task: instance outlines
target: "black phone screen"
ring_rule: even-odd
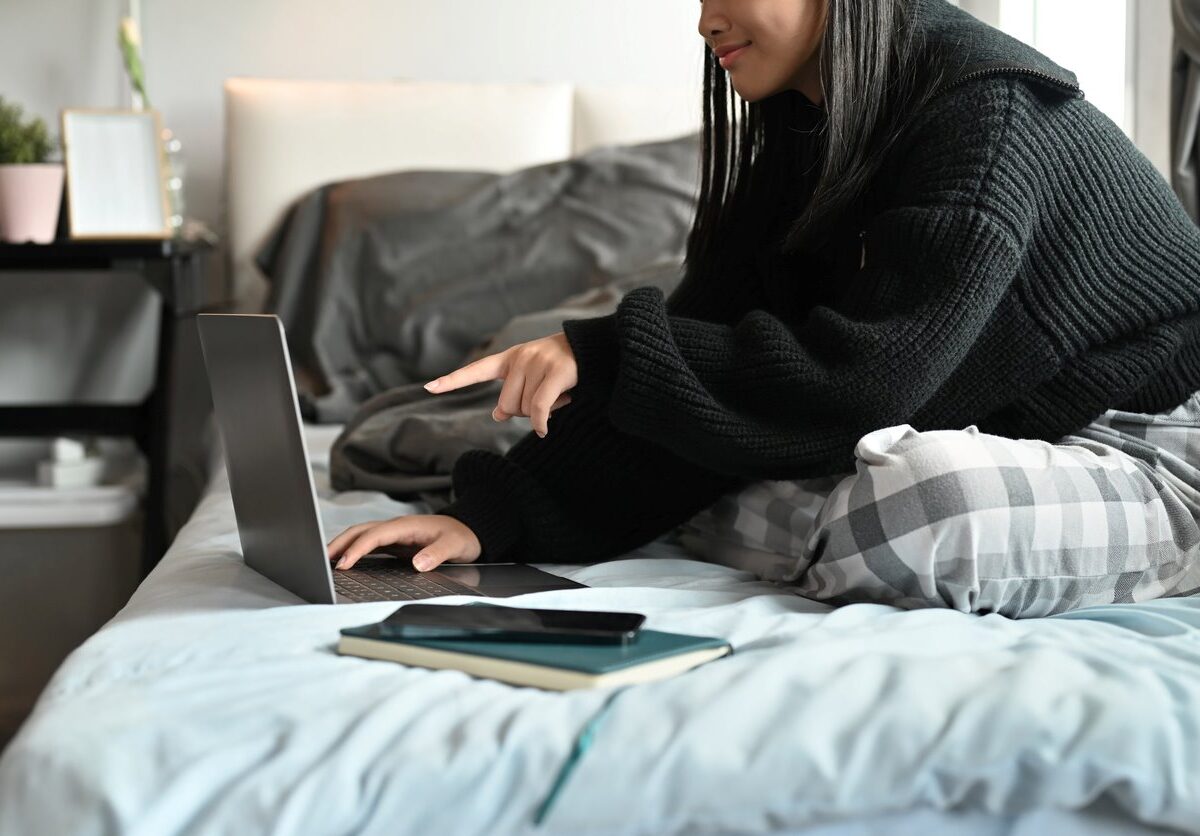
[[[452,638],[568,641],[622,642],[634,638],[645,619],[643,614],[623,612],[562,610],[523,608],[486,604],[447,605],[414,603],[400,607],[382,622],[385,631],[391,635],[410,638]]]

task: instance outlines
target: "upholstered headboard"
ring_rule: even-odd
[[[245,308],[261,305],[264,284],[251,259],[291,203],[309,190],[328,182],[412,168],[470,169],[503,172],[562,159],[602,145],[667,139],[700,129],[701,90],[691,86],[595,86],[560,83],[479,83],[411,81],[359,82],[230,78],[225,81],[225,168],[227,239],[234,287]]]

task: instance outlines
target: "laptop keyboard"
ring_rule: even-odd
[[[469,594],[470,590],[439,583],[433,579],[415,572],[394,568],[373,568],[368,571],[344,570],[333,570],[334,585],[336,592],[350,601],[357,602],[400,600],[415,600],[448,595]]]

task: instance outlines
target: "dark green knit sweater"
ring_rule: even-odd
[[[920,0],[918,23],[930,44],[941,44],[950,79],[884,162],[864,229],[843,229],[831,259],[726,275],[705,287],[687,279],[666,300],[656,287],[630,290],[612,315],[562,323],[580,371],[572,403],[552,413],[545,440],[531,433],[502,456],[481,449],[462,454],[453,470],[454,503],[442,510],[470,526],[483,544],[483,561],[590,562],[614,557],[670,531],[724,494],[758,480],[794,479],[853,470],[855,441],[871,429],[907,423],[919,430],[967,427],[1010,437],[1055,440],[1115,407],[1144,413],[1168,409],[1200,387],[1200,234],[1164,179],[1113,122],[1082,97],[1074,75],[1030,48],[941,0]],[[820,304],[799,303],[789,287],[825,287]]]

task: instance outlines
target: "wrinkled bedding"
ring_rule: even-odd
[[[508,172],[406,170],[326,184],[307,193],[290,208],[254,259],[269,283],[267,309],[282,318],[302,385],[312,390],[307,417],[319,423],[344,423],[359,403],[392,387],[426,381],[450,371],[514,317],[546,310],[577,294],[657,269],[682,266],[695,209],[700,170],[700,136],[693,132],[673,139],[639,144],[603,146],[571,158]]]
[[[870,833],[1105,834],[1151,832],[1153,825],[1200,833],[1200,602],[1188,599],[1098,607],[1053,618],[1017,621],[938,610],[906,612],[879,604],[831,609],[732,569],[694,560],[672,541],[659,540],[605,565],[545,567],[593,587],[531,594],[510,603],[645,612],[651,628],[727,637],[735,654],[670,680],[622,689],[556,693],[337,655],[332,650],[338,628],[380,620],[395,604],[306,605],[242,564],[224,469],[218,467],[206,496],[166,556],[117,616],[66,660],[0,762],[0,834],[450,833],[665,834],[769,831],[843,836]],[[325,452],[338,428],[308,428],[327,535],[355,521],[423,510],[372,492],[330,493]],[[582,731],[595,719],[595,738],[569,771],[563,769]],[[564,780],[539,829],[531,823],[560,773]]]
[[[492,379],[433,396],[424,389],[424,381],[399,385],[373,396],[356,408],[333,444],[330,457],[330,479],[335,490],[379,490],[400,501],[424,501],[435,513],[451,502],[451,473],[458,456],[470,449],[486,449],[501,455],[533,429],[529,417],[517,415],[501,422],[490,419],[505,381]],[[633,286],[652,285],[668,292],[679,280],[679,266],[669,263],[626,276],[569,298],[553,308],[515,316],[478,349],[470,353],[461,361],[462,365],[521,343],[560,331],[563,319],[600,316],[613,312],[626,291]]]

